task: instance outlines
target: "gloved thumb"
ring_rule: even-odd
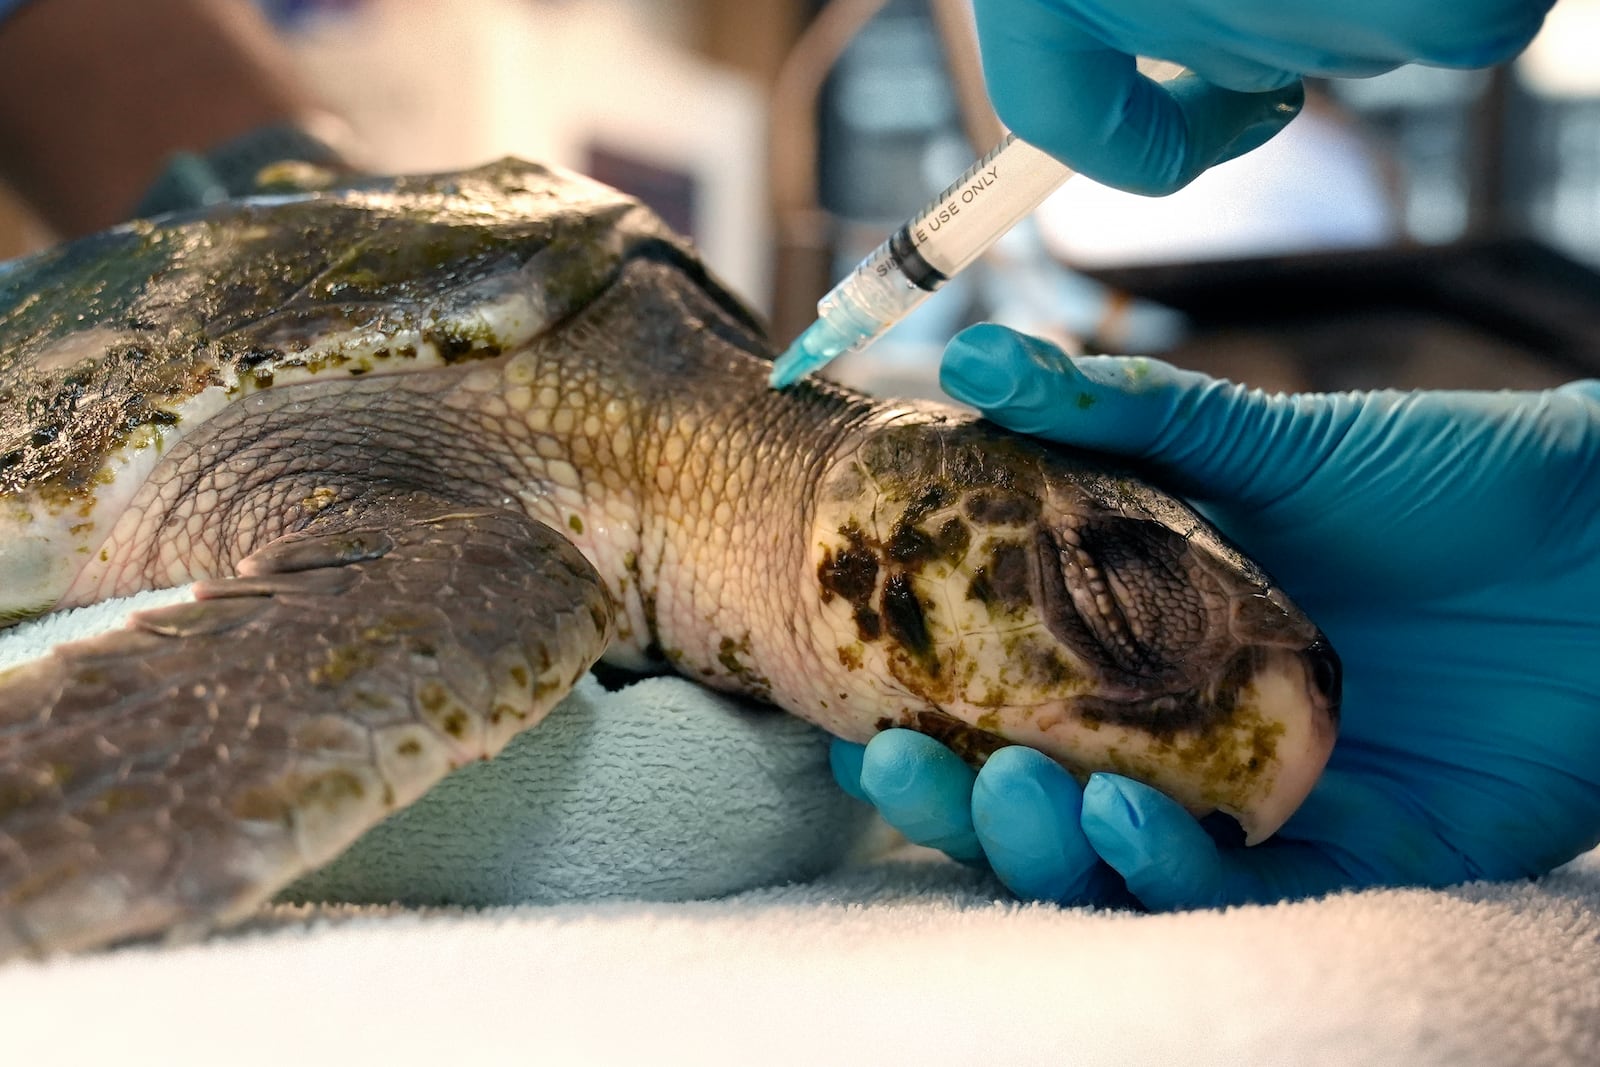
[[[1010,429],[1078,447],[1126,457],[1147,465],[1174,492],[1246,507],[1277,501],[1306,483],[1341,440],[1360,410],[1356,399],[1345,396],[1272,396],[1143,357],[1068,357],[1051,343],[992,324],[981,324],[963,331],[947,345],[941,369],[941,385],[952,397],[979,409],[987,418]]]

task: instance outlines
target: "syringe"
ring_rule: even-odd
[[[818,320],[805,330],[773,365],[769,381],[774,388],[785,388],[842,354],[862,349],[883,335],[947,281],[981,255],[1076,172],[1053,157],[1010,134],[864,260],[818,303]]]

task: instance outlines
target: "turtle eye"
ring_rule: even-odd
[[[1338,710],[1342,696],[1342,665],[1339,657],[1325,638],[1320,636],[1303,651],[1307,661],[1312,684],[1317,694],[1325,700],[1331,709]]]

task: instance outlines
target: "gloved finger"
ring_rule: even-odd
[[[1057,763],[1035,750],[1014,745],[995,752],[979,772],[972,793],[972,823],[993,871],[1019,898],[1070,904],[1104,902],[1119,888],[1084,834],[1080,824],[1082,789]]]
[[[1101,857],[1123,877],[1128,890],[1152,911],[1175,910],[1291,900],[1322,894],[1350,885],[1354,880],[1318,847],[1304,842],[1273,840],[1250,849],[1220,847],[1193,816],[1171,799],[1141,783],[1114,775],[1093,775],[1084,792],[1082,824],[1085,835]]]
[[[1264,92],[1288,86],[1304,77],[1336,78],[1365,78],[1388,72],[1402,64],[1398,60],[1345,56],[1309,49],[1300,51],[1292,57],[1276,54],[1251,55],[1247,44],[1237,52],[1221,53],[1202,48],[1186,59],[1183,50],[1173,54],[1173,60],[1210,82],[1227,89],[1242,92]]]
[[[1590,403],[1600,403],[1600,379],[1591,378],[1567,383],[1554,390],[1558,393],[1575,395]]]
[[[1447,885],[1467,881],[1480,872],[1469,866],[1459,844],[1470,837],[1471,828],[1459,826],[1445,835],[1424,812],[1434,805],[1426,802],[1450,786],[1449,779],[1429,782],[1429,772],[1410,755],[1378,763],[1355,735],[1342,741],[1341,765],[1360,760],[1369,770],[1353,770],[1330,765],[1282,831],[1288,837],[1317,843],[1320,849],[1337,858],[1359,884]],[[1453,757],[1468,766],[1475,759],[1476,745],[1468,744],[1463,752],[1439,751],[1453,746],[1453,738],[1431,738],[1432,755],[1449,765]],[[1504,826],[1504,820],[1476,811],[1466,818],[1468,823]],[[1458,798],[1443,805],[1458,811],[1469,807]],[[1532,836],[1526,832],[1513,835],[1520,844]],[[1471,853],[1481,858],[1488,852],[1477,848]]]
[[[1447,7],[1387,0],[1342,0],[1334,5],[1321,0],[1187,0],[1180,4],[1159,0],[975,0],[994,17],[1066,21],[1095,34],[1105,46],[1130,54],[1158,56],[1199,71],[1206,60],[1221,54],[1300,74],[1335,77],[1366,77],[1410,62],[1441,66],[1485,67],[1513,57],[1534,38],[1554,0],[1463,0]]]
[[[1139,73],[1134,58],[1107,46],[1043,3],[1023,7],[978,5],[975,12],[988,89],[999,116],[1020,138],[1044,149],[1096,181],[1135,192],[1161,196],[1182,187],[1208,167],[1262,144],[1292,119],[1304,102],[1299,80],[1272,93],[1235,93],[1188,74],[1164,86]]]
[[[1081,447],[1145,460],[1173,491],[1247,507],[1279,500],[1305,486],[1360,412],[1360,401],[1352,396],[1267,397],[1227,382],[1143,357],[1087,357],[1074,360],[1046,341],[992,324],[979,324],[958,334],[945,349],[939,381],[948,394],[980,409],[990,420],[1017,431]]]
[[[960,862],[982,862],[984,853],[972,826],[971,797],[976,773],[945,745],[914,731],[898,729],[881,732],[866,745],[859,777],[862,790],[887,822],[913,843],[940,850]]]
[[[830,768],[838,784],[846,793],[859,800],[871,803],[861,784],[861,772],[866,746],[834,738],[830,742],[829,756]]]
[[[1472,20],[1439,19],[1437,10],[1428,10],[1428,5],[1386,4],[1394,36],[1403,42],[1406,57],[1415,62],[1431,66],[1474,69],[1492,66],[1510,59],[1521,53],[1537,35],[1554,0],[1499,0],[1481,7]]]
[[[1271,40],[1247,34],[1234,37],[1221,46],[1210,36],[1202,32],[1195,35],[1170,34],[1159,43],[1150,40],[1138,45],[1129,39],[1107,41],[1109,45],[1121,51],[1160,56],[1191,71],[1217,86],[1240,92],[1263,92],[1287,86],[1303,77],[1344,78],[1365,78],[1390,71],[1407,61],[1403,54],[1378,47],[1370,52],[1358,46],[1356,51],[1331,50],[1315,37],[1299,42],[1276,37]],[[1135,36],[1142,39],[1147,36],[1143,30]]]
[[[1245,85],[1253,78],[1271,81],[1270,91],[1231,91],[1195,74],[1186,74],[1166,83],[1162,88],[1179,107],[1187,136],[1187,170],[1181,173],[1179,185],[1188,183],[1209,167],[1239,157],[1263,145],[1280,131],[1302,111],[1306,95],[1299,77],[1262,68],[1247,76],[1242,60],[1221,72]]]
[[[1204,82],[1222,89],[1240,93],[1260,93],[1286,89],[1300,82],[1301,74],[1229,53],[1208,50],[1180,63]]]
[[[1190,61],[1223,48],[1236,57],[1314,77],[1364,78],[1410,63],[1449,67],[1474,68],[1491,66],[1519,54],[1536,35],[1553,0],[1498,0],[1460,4],[1449,14],[1435,5],[1376,0],[1346,0],[1336,5],[1307,0],[1289,6],[1281,2],[1258,5],[1252,17],[1237,0],[1211,0],[1211,19],[1168,27],[1167,36],[1177,35],[1182,43],[1166,57],[1197,70]],[[1136,15],[1119,0],[1121,19],[1140,39],[1147,34],[1152,4]],[[1234,32],[1219,32],[1223,23],[1233,22]],[[1260,16],[1275,7],[1263,22]]]

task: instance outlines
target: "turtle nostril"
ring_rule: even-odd
[[[1337,654],[1325,638],[1320,636],[1304,650],[1307,660],[1312,682],[1316,691],[1328,704],[1332,712],[1337,713],[1342,698],[1342,664]]]

